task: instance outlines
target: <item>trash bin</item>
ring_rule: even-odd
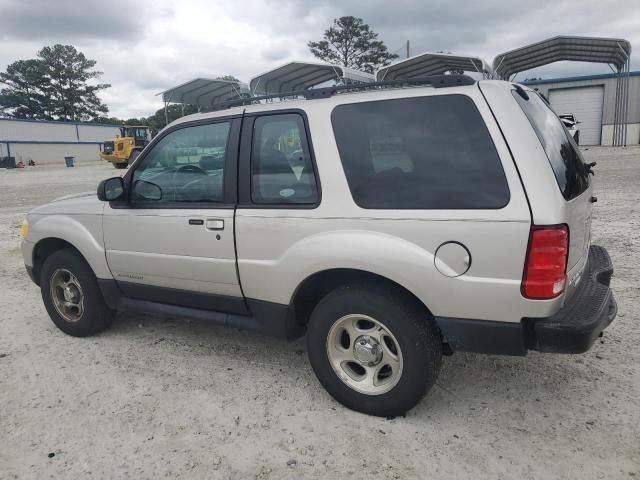
[[[67,168],[68,167],[74,167],[74,163],[75,157],[73,156],[66,156],[64,157]]]
[[[9,169],[16,168],[16,166],[15,157],[9,156],[0,159],[0,168],[5,168]]]

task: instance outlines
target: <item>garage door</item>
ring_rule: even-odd
[[[549,91],[549,101],[557,114],[573,113],[576,119],[582,123],[579,125],[580,135],[580,145],[599,145],[601,141],[602,115],[604,92],[603,86],[596,86],[594,87],[582,87],[562,89],[553,89]]]

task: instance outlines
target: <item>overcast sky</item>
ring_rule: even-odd
[[[2,70],[14,60],[34,57],[40,47],[57,43],[72,44],[98,62],[97,68],[105,73],[101,80],[113,86],[101,94],[112,115],[120,117],[147,116],[162,106],[158,92],[199,76],[210,77],[231,73],[245,82],[257,74],[291,60],[312,59],[306,46],[308,40],[318,40],[334,18],[346,15],[361,16],[390,48],[403,56],[405,40],[411,40],[411,54],[442,50],[456,53],[480,55],[490,62],[497,54],[529,43],[560,34],[625,38],[640,49],[640,2],[636,0],[539,0],[527,3],[500,0],[466,1],[436,0],[357,0],[247,0],[135,0],[0,0],[0,66]],[[518,78],[537,77],[549,78],[566,75],[610,72],[606,65],[561,62],[520,74]],[[632,59],[632,70],[640,68],[640,63]]]

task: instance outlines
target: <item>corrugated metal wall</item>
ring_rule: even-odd
[[[77,144],[70,143],[66,144],[28,143],[10,144],[11,156],[15,157],[17,163],[21,161],[26,164],[28,160],[32,160],[38,164],[64,164],[64,156],[74,156],[76,163],[99,161],[99,144]],[[6,144],[2,144],[2,156],[6,156]]]
[[[33,159],[36,163],[64,163],[64,156],[74,156],[78,162],[93,161],[99,160],[100,148],[104,141],[119,135],[119,126],[95,124],[56,122],[21,120],[0,118],[0,156],[6,156],[10,153],[16,160],[26,162]]]

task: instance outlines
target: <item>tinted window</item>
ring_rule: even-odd
[[[530,92],[528,101],[515,91],[511,91],[514,97],[524,112],[536,133],[545,151],[555,175],[559,187],[564,197],[568,200],[576,197],[588,188],[589,180],[588,170],[585,166],[580,152],[572,137],[567,132],[561,121],[546,103],[536,93]]]
[[[283,114],[260,117],[255,119],[251,160],[252,178],[252,199],[254,203],[269,204],[312,204],[318,201],[317,185],[303,123],[301,116],[296,114]]]
[[[431,97],[411,98],[342,105],[335,108],[332,114],[333,127],[342,163],[354,201],[362,208],[375,209],[492,209],[504,207],[509,201],[509,191],[498,155],[481,116],[471,99],[462,95],[443,95]]]
[[[139,202],[169,203],[180,202],[223,202],[224,167],[230,123],[228,122],[182,128],[164,136],[145,157],[140,165],[133,173],[133,189],[132,200]],[[160,190],[161,198],[157,199],[157,193],[151,197],[148,192],[157,192],[157,186]]]

